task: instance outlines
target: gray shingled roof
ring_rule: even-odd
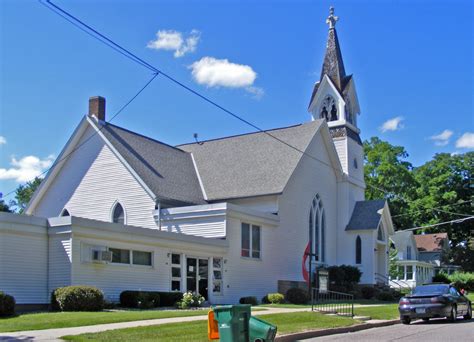
[[[179,149],[119,127],[111,124],[105,124],[101,131],[114,147],[157,197],[161,199],[165,204],[171,205],[202,204],[206,203],[203,196],[192,160],[191,155]]]
[[[368,201],[360,201],[356,202],[351,218],[348,225],[347,224],[346,230],[373,230],[377,229],[379,223],[381,218],[381,214],[377,212],[384,207],[386,200],[370,200]]]
[[[213,201],[235,198],[249,197],[261,195],[282,193],[284,188],[303,154],[260,132],[237,136],[178,146],[182,150],[192,153],[208,200]],[[290,127],[267,131],[272,135],[304,151],[314,136],[323,121],[317,120],[312,122]]]

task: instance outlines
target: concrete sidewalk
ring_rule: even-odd
[[[87,333],[95,333],[110,330],[154,325],[158,325],[170,323],[182,323],[203,320],[207,320],[207,311],[204,311],[202,316],[178,317],[146,320],[126,322],[105,324],[77,327],[52,329],[27,331],[4,333],[0,333],[0,341],[61,341],[60,336],[73,335],[77,335]],[[311,311],[311,308],[298,309],[282,308],[265,308],[265,310],[253,311],[251,315],[259,315],[283,313]]]

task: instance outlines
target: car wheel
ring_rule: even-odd
[[[450,315],[447,317],[450,322],[455,322],[457,318],[457,309],[455,305],[453,305],[451,309]]]
[[[410,317],[408,317],[404,316],[406,317],[401,317],[401,322],[404,324],[408,325],[412,322],[411,321]]]
[[[421,319],[425,322],[428,322],[430,318],[423,318]]]
[[[468,307],[468,309],[467,314],[462,317],[466,320],[471,320],[472,318],[472,308],[470,304]]]

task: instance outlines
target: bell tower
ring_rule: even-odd
[[[353,75],[346,74],[336,28],[339,17],[334,15],[334,8],[330,6],[329,15],[326,21],[329,27],[325,54],[321,72],[320,79],[315,83],[308,108],[313,120],[322,119],[326,120],[344,171],[353,182],[363,188],[365,188],[363,168],[363,151],[362,142],[359,135],[360,131],[357,125],[357,117],[360,111]]]

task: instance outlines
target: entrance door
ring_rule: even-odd
[[[203,296],[207,300],[208,298],[208,259],[202,259],[190,257],[186,257],[186,261],[187,291],[198,293]]]

